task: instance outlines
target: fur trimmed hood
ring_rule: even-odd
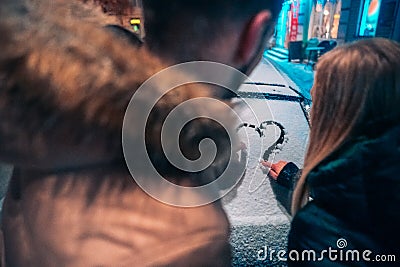
[[[181,208],[164,204],[154,199],[138,187],[125,167],[121,143],[122,124],[129,101],[143,82],[167,66],[144,48],[135,47],[102,26],[109,23],[101,12],[96,13],[78,2],[61,0],[2,0],[0,7],[0,33],[2,37],[0,59],[0,161],[6,161],[17,167],[12,176],[2,214],[2,230],[4,234],[4,254],[8,266],[130,266],[140,264],[144,266],[185,266],[189,263],[200,266],[228,266],[230,262],[229,227],[228,219],[219,201],[194,208]],[[161,128],[168,113],[180,104],[196,97],[219,98],[219,92],[208,86],[199,84],[186,84],[164,95],[154,106],[148,118],[145,137],[149,145],[147,151],[155,166],[159,166],[165,174],[178,179],[176,170],[166,163],[159,140]],[[207,120],[193,121],[180,135],[181,149],[191,156],[198,154],[199,140],[211,137],[220,147],[214,165],[223,165],[230,151],[223,128]],[[220,114],[226,125],[235,125],[228,114],[223,113],[218,105],[193,105],[181,111],[181,116],[189,118],[199,114]],[[162,91],[164,85],[188,74],[174,73],[147,88],[146,95],[151,96]],[[129,127],[131,140],[139,139],[137,126],[133,123]],[[195,179],[174,180],[183,185],[192,185]],[[180,194],[166,190],[165,194],[173,194],[173,198],[182,198]],[[143,96],[138,103],[145,104],[150,100]],[[184,199],[198,199],[199,195],[195,193]],[[139,163],[143,159],[135,157]]]
[[[80,3],[73,1],[25,1],[5,0],[0,7],[0,35],[2,36],[0,60],[0,160],[24,167],[57,169],[110,161],[122,158],[121,141],[121,129],[126,108],[133,94],[143,82],[166,66],[144,48],[139,48],[129,45],[123,40],[119,40],[111,33],[106,31],[102,26],[108,23],[110,18]],[[207,86],[196,84],[187,84],[166,95],[164,100],[158,102],[149,118],[154,127],[145,135],[156,143],[164,116],[160,116],[186,100],[198,97],[218,97],[214,90]],[[198,137],[214,135],[217,139],[222,128],[200,120],[196,127]],[[210,113],[220,113],[220,107],[192,106],[188,113],[195,113],[205,109]],[[161,147],[153,145],[150,152],[154,154],[160,153]],[[188,142],[186,150],[194,150],[194,144]],[[152,90],[158,91],[162,88],[162,84],[153,86]],[[233,119],[226,116],[228,123]]]

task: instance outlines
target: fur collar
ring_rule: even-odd
[[[127,106],[136,89],[148,78],[165,67],[164,63],[143,48],[134,47],[121,40],[117,40],[114,35],[102,27],[109,22],[107,16],[92,10],[77,2],[60,0],[42,1],[5,0],[0,7],[0,35],[2,36],[0,60],[0,160],[23,167],[44,168],[62,168],[114,160],[122,158],[121,145],[121,131],[124,114]],[[213,95],[207,86],[190,84],[182,86],[154,108],[160,112],[166,112],[184,101],[196,97]],[[154,126],[149,135],[150,139],[159,135],[161,118],[155,111],[150,119]],[[216,129],[205,123],[205,127],[198,126],[200,136],[205,136]],[[156,145],[150,153],[159,154],[162,149]],[[213,107],[195,107],[193,113],[198,109],[213,110]],[[161,90],[157,86],[152,90]],[[220,112],[216,107],[215,112]]]

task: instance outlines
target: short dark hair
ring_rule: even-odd
[[[191,51],[200,44],[196,45],[193,41],[211,41],[223,35],[225,31],[229,29],[225,27],[228,21],[232,25],[243,25],[259,12],[264,9],[270,10],[275,18],[281,7],[281,1],[277,0],[169,0],[143,0],[145,22],[146,42],[150,49],[159,52],[165,51],[165,53],[185,53],[185,51],[174,51],[178,49],[183,49],[187,51]],[[242,30],[238,27],[238,31]]]

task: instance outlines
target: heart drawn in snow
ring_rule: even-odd
[[[260,126],[252,125],[254,124],[244,123],[240,124],[237,128],[237,131],[244,127],[252,128],[259,134],[260,138],[265,136],[264,133],[264,129],[265,131],[268,126],[273,126],[273,125],[277,126],[280,131],[279,137],[275,140],[273,144],[268,147],[265,151],[262,158],[265,160],[268,160],[269,156],[279,145],[283,145],[283,144],[285,140],[285,133],[286,133],[285,129],[282,124],[278,122],[270,120],[261,123]]]
[[[237,131],[245,127],[254,129],[258,134],[260,138],[265,137],[265,130],[269,127],[277,127],[279,130],[279,137],[265,150],[263,154],[262,159],[268,161],[271,154],[275,152],[276,154],[277,149],[282,146],[285,141],[287,141],[287,137],[285,135],[286,131],[282,124],[275,121],[269,120],[263,122],[258,126],[253,124],[245,123],[240,124],[237,128]],[[266,175],[260,180],[254,175],[253,178],[250,182],[249,187],[249,192],[252,193],[256,191],[262,185],[266,178]]]

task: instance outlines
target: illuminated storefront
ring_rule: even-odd
[[[376,37],[382,37],[400,41],[400,0],[308,0],[288,1],[283,1],[282,11],[279,16],[277,23],[274,39],[275,45],[280,48],[288,48],[291,41],[303,41],[304,46],[311,38],[316,38],[320,42],[324,40],[333,40],[340,44],[353,41],[361,38]]]
[[[309,34],[308,33],[309,38],[330,39],[336,39],[338,35],[338,31],[340,18],[341,14],[341,0],[314,0],[310,21]]]
[[[310,0],[293,0],[289,1],[285,1],[282,6],[282,9],[277,21],[276,32],[276,46],[281,47],[288,47],[288,43],[292,41],[297,41],[302,40],[303,36],[304,24],[304,17],[309,15],[304,13],[304,3]]]
[[[280,12],[276,27],[276,46],[281,47],[287,47],[287,40],[289,29],[288,25],[289,21],[288,20],[290,8],[290,1],[287,1],[283,3],[281,12]]]
[[[293,0],[289,1],[284,1],[277,23],[275,36],[276,46],[288,48],[288,42],[299,41],[307,42],[310,38],[327,39],[337,39],[341,13],[342,0]]]
[[[364,37],[370,36],[372,37],[376,35],[376,29],[378,24],[378,20],[381,3],[381,0],[364,0],[364,3],[361,18],[359,30],[358,35],[361,36],[366,36]]]

